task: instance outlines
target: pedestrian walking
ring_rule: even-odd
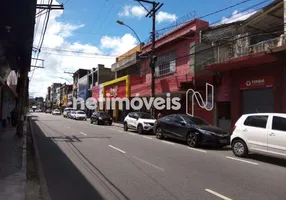
[[[12,127],[15,127],[17,123],[17,112],[15,107],[11,112],[11,119]]]

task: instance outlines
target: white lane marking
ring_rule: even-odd
[[[165,171],[163,168],[159,167],[148,162],[137,157],[133,156],[133,158],[144,163],[157,169],[161,171]]]
[[[174,143],[166,141],[162,141],[162,142],[167,144],[174,145]]]
[[[86,136],[88,135],[82,132],[80,132],[81,134]]]
[[[245,160],[232,157],[226,156],[226,158],[239,161],[251,164],[256,165],[257,165],[259,164],[255,162],[247,161]]]
[[[214,191],[209,189],[206,189],[204,190],[222,199],[227,200],[233,200],[229,198]]]
[[[188,147],[188,149],[200,152],[207,153],[207,151],[194,148]]]
[[[126,152],[122,150],[111,145],[107,145],[110,147],[120,152],[125,154]]]
[[[146,136],[141,136],[144,138],[152,140],[153,138]]]
[[[131,133],[128,134],[132,135],[136,135],[137,134]]]
[[[67,126],[65,127],[69,128],[71,127]]]

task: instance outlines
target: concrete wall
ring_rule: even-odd
[[[105,66],[103,65],[98,65],[98,84],[100,84],[114,79],[115,77],[115,76],[114,72],[113,71],[112,73],[110,68],[105,68]]]

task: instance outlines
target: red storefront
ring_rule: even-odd
[[[275,56],[263,53],[258,54],[237,59],[234,59],[224,63],[207,66],[206,69],[219,72],[222,74],[217,80],[216,89],[217,117],[218,123],[225,118],[230,120],[232,126],[242,114],[265,112],[286,112],[286,73],[285,64]]]

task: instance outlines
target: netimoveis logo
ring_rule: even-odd
[[[206,94],[205,96],[206,100],[204,101],[201,94],[197,91],[195,91],[192,89],[187,90],[186,95],[186,114],[192,116],[194,116],[195,108],[194,110],[195,101],[195,99],[199,106],[199,107],[208,111],[210,111],[213,109],[214,105],[214,86],[208,83],[206,83]],[[189,97],[191,95],[191,111],[190,113],[189,104]]]

